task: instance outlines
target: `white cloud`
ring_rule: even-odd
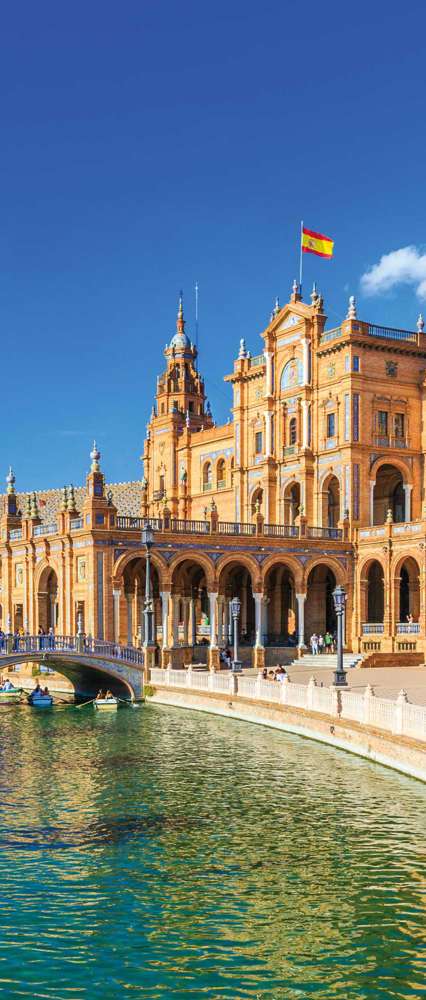
[[[416,286],[416,293],[419,299],[426,299],[426,253],[422,253],[414,246],[406,246],[382,256],[379,262],[361,276],[361,290],[367,296],[374,296],[392,290],[396,285],[405,284]]]

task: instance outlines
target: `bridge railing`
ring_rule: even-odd
[[[144,651],[131,646],[121,646],[120,644],[92,638],[91,636],[44,635],[28,636],[2,635],[0,639],[0,655],[25,654],[60,652],[62,655],[78,653],[85,656],[104,657],[122,661],[140,666],[144,664]]]

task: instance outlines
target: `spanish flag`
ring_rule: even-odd
[[[333,254],[334,241],[326,236],[310,230],[303,227],[301,237],[301,248],[304,253],[312,253],[327,258],[331,258]]]

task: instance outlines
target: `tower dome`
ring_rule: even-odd
[[[179,303],[176,326],[176,332],[170,342],[169,348],[173,348],[178,351],[183,351],[191,348],[191,343],[185,332],[185,322],[183,314],[183,295],[181,291],[179,299]]]

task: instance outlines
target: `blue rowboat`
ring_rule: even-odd
[[[52,707],[53,703],[53,697],[50,695],[46,695],[30,694],[28,698],[28,703],[31,707],[42,708],[48,708]]]

